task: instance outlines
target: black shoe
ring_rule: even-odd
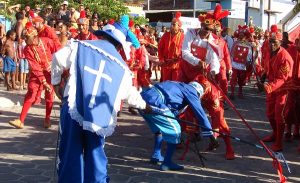
[[[117,112],[117,117],[121,117],[121,112],[119,112],[121,111]]]

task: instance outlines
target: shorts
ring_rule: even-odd
[[[19,69],[21,73],[27,73],[25,74],[29,73],[29,69],[28,62],[26,59],[20,59],[20,64]]]
[[[7,56],[3,59],[3,72],[15,72],[16,70],[16,64],[13,59]]]

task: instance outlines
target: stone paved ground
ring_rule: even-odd
[[[139,116],[133,116],[129,114],[126,107],[118,121],[118,125],[113,136],[107,138],[106,150],[109,161],[109,173],[112,183],[195,183],[203,182],[207,183],[211,182],[218,183],[228,182],[232,183],[275,182],[278,180],[276,172],[272,167],[271,160],[264,151],[242,143],[234,142],[233,143],[237,158],[231,162],[224,159],[224,143],[220,140],[221,146],[216,151],[208,153],[203,152],[208,142],[205,139],[198,144],[206,159],[205,163],[206,167],[202,168],[199,160],[195,154],[190,151],[185,160],[175,160],[185,166],[185,170],[178,172],[160,172],[157,166],[148,163],[148,159],[151,153],[152,145],[152,136],[148,127]],[[56,175],[54,172],[54,163],[56,151],[57,129],[59,114],[58,102],[56,103],[52,114],[53,124],[52,128],[48,130],[43,129],[42,125],[45,111],[43,105],[34,106],[30,111],[25,122],[25,128],[22,130],[17,130],[8,125],[7,121],[17,118],[21,110],[21,106],[17,106],[10,108],[1,109],[1,100],[0,102],[0,109],[3,113],[0,117],[0,183],[19,183],[56,182]],[[268,123],[265,116],[265,109],[264,96],[256,94],[254,88],[248,87],[246,93],[246,100],[237,99],[233,102],[261,138],[270,132]],[[289,182],[300,182],[300,156],[295,151],[300,141],[295,141],[285,144],[284,154],[293,173],[289,174],[285,168],[284,172],[287,177]],[[228,109],[225,114],[232,131],[232,135],[239,137],[255,143],[255,138],[251,135],[249,131],[233,111]],[[0,97],[5,97],[22,104],[23,100],[24,92],[6,92],[3,87],[0,87]],[[179,149],[175,155],[175,159],[179,158],[183,150]]]

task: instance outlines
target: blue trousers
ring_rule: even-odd
[[[110,181],[107,175],[107,158],[105,154],[104,149],[105,140],[104,138],[82,128],[78,123],[72,119],[68,113],[69,109],[66,98],[61,110],[60,121],[61,129],[59,151],[58,178],[58,183],[106,183]]]
[[[169,143],[176,144],[180,143],[181,133],[181,128],[178,121],[170,118],[165,117],[160,115],[154,114],[146,114],[142,112],[140,112],[140,113],[148,124],[153,133],[161,132],[163,140]],[[172,117],[175,117],[173,113],[171,111],[167,111],[162,114]]]

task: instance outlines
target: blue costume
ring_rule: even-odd
[[[141,114],[148,124],[152,131],[152,132],[156,134],[155,141],[154,152],[151,159],[152,162],[163,161],[163,163],[161,166],[161,170],[179,170],[184,168],[171,162],[171,158],[176,146],[180,141],[181,129],[179,124],[177,120],[173,119],[164,116],[158,115],[161,114],[172,117],[177,117],[184,108],[188,105],[191,107],[196,117],[199,121],[199,125],[204,128],[202,128],[202,135],[206,137],[212,137],[211,125],[201,105],[200,97],[203,93],[203,89],[201,85],[196,82],[192,82],[188,84],[177,82],[172,81],[168,81],[161,83],[157,84],[141,93],[142,97],[151,108],[153,113],[149,114],[141,112]],[[166,156],[164,159],[161,155],[160,150],[161,143],[162,139],[166,141],[168,145]],[[160,135],[161,132],[162,138]]]

